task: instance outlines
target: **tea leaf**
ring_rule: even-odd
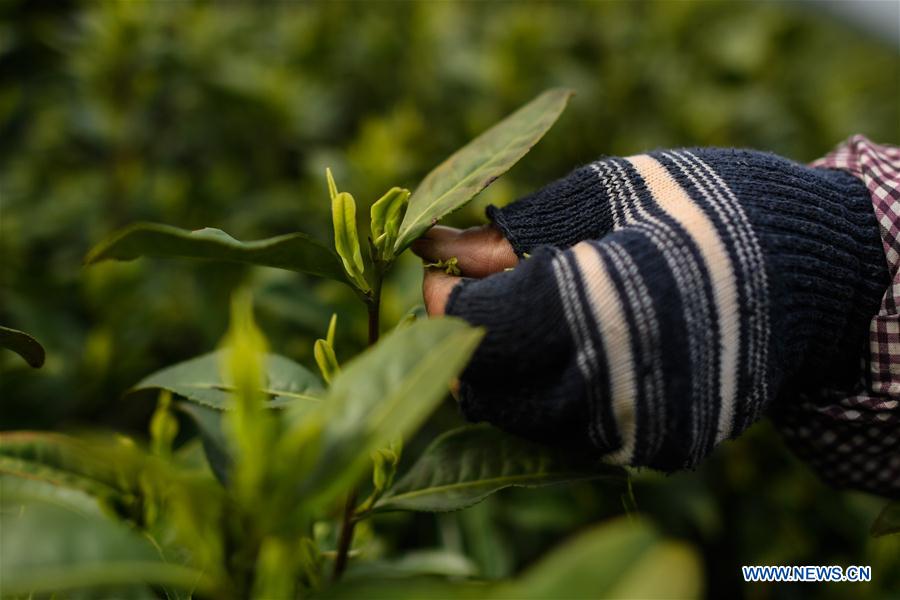
[[[265,401],[261,389],[268,383],[264,370],[264,363],[268,348],[267,342],[262,332],[256,324],[253,316],[252,297],[248,290],[241,290],[232,296],[229,327],[222,344],[227,350],[221,356],[220,370],[222,379],[230,381],[234,387],[232,394],[238,414],[238,419],[249,418],[249,414],[263,409]]]
[[[342,261],[345,271],[359,289],[364,292],[369,291],[370,287],[364,276],[365,269],[362,257],[356,222],[356,205],[353,196],[346,192],[339,192],[332,199],[332,216],[336,250]]]
[[[624,477],[624,471],[618,468],[589,462],[556,449],[527,441],[483,424],[460,428],[441,435],[424,452],[406,475],[375,504],[375,511],[406,510],[438,512],[456,510],[471,506],[491,494],[508,487],[536,487],[558,483],[591,479]]]
[[[439,220],[462,206],[510,168],[530,150],[550,128],[564,109],[573,91],[557,88],[548,90],[479,136],[452,155],[428,174],[414,191],[394,245],[394,253],[398,254]]]
[[[189,417],[197,427],[209,465],[218,479],[224,483],[232,463],[231,449],[222,424],[223,411],[233,408],[233,395],[236,389],[232,381],[220,371],[228,349],[223,349],[168,367],[149,376],[130,389],[127,395],[135,395],[152,390],[167,390],[185,400],[176,403],[175,408]],[[317,405],[323,392],[322,384],[314,374],[303,366],[283,356],[267,354],[264,361],[265,388],[258,390],[267,397],[266,407],[279,409],[300,404],[310,408]]]
[[[289,541],[276,536],[271,536],[264,539],[261,544],[255,568],[255,578],[251,598],[289,599],[296,597],[295,588],[297,582],[295,576],[298,567],[299,549],[299,543],[293,540]]]
[[[110,259],[127,261],[146,256],[203,259],[237,262],[283,269],[329,278],[352,285],[344,273],[338,258],[330,249],[302,233],[293,233],[256,241],[242,242],[217,229],[209,228],[192,231],[161,224],[139,223],[124,228],[93,248],[84,260],[87,265]]]
[[[407,576],[403,577],[393,576],[389,569],[386,575],[378,576],[353,576],[349,570],[346,577],[341,582],[326,589],[314,596],[323,600],[356,600],[363,598],[370,600],[421,600],[425,598],[434,598],[444,600],[482,600],[487,597],[494,584],[482,582],[472,582],[464,580],[453,580],[429,576]]]
[[[335,312],[331,317],[329,323],[325,340],[332,348],[334,347],[336,330],[337,320],[337,315]]]
[[[368,498],[357,509],[357,514],[369,511],[375,503],[393,483],[402,453],[402,440],[398,438],[386,448],[381,448],[372,452],[371,456],[373,464],[372,481],[373,490]]]
[[[338,191],[332,172],[330,168],[326,168],[326,176],[330,198],[333,202],[338,193]]]
[[[197,427],[208,465],[219,482],[226,485],[229,481],[229,475],[233,464],[233,460],[228,438],[223,428],[223,411],[214,409],[204,405],[185,402],[179,402],[174,407],[189,417]]]
[[[888,503],[876,519],[871,528],[871,534],[877,537],[900,533],[900,501],[894,501]]]
[[[423,598],[427,597],[508,599],[585,598],[649,598],[654,597],[699,598],[702,587],[702,576],[699,561],[693,550],[682,544],[665,541],[646,523],[620,519],[593,527],[555,549],[513,581],[497,583],[470,582],[421,577],[392,578],[390,569],[379,577],[372,576],[364,568],[357,577],[351,568],[345,581],[324,591],[322,598]]]
[[[370,213],[370,225],[373,242],[381,260],[388,261],[393,257],[393,246],[398,234],[399,228],[408,204],[410,191],[395,186],[371,206]]]
[[[329,384],[340,369],[333,349],[327,340],[319,339],[314,343],[314,357],[324,380]]]
[[[164,389],[195,403],[219,410],[231,407],[231,397],[235,390],[234,384],[219,371],[228,349],[222,349],[163,369],[145,378],[129,390],[129,394],[151,389]],[[271,408],[283,407],[296,402],[317,403],[323,388],[318,378],[303,366],[283,356],[267,353],[264,362],[266,385],[260,391],[268,397],[267,406]]]
[[[330,384],[335,375],[340,369],[333,347],[336,330],[337,314],[335,313],[331,317],[325,339],[317,339],[314,344],[314,358],[321,374],[326,383]]]
[[[81,514],[107,515],[106,501],[116,493],[113,489],[91,485],[62,485],[45,477],[39,470],[23,469],[16,474],[7,470],[12,461],[5,458],[0,460],[0,488],[2,492],[1,501],[13,505],[15,501],[37,499],[67,508]],[[71,477],[67,483],[71,483],[77,478]]]
[[[263,334],[254,321],[251,295],[247,289],[233,294],[231,305],[230,325],[225,338],[226,351],[220,366],[223,379],[232,380],[234,387],[232,397],[234,410],[227,412],[225,416],[232,445],[236,452],[234,492],[246,507],[257,505],[261,490],[265,488],[266,468],[277,427],[272,415],[266,410],[266,396],[261,390],[267,380],[264,370],[267,342]]]
[[[445,523],[450,522],[458,524],[468,556],[472,558],[478,566],[479,575],[487,580],[509,579],[515,570],[516,551],[515,534],[519,524],[516,519],[506,522],[510,505],[503,499],[492,496],[479,503],[462,511],[440,514],[437,519]],[[549,505],[537,501],[543,512],[567,511],[565,507]],[[543,528],[543,524],[535,523],[535,528]],[[528,521],[529,527],[534,521]]]
[[[458,257],[451,257],[445,260],[439,260],[433,263],[427,263],[422,266],[426,269],[433,268],[442,270],[447,274],[453,276],[461,276],[461,271],[458,265]]]
[[[176,403],[175,408],[189,417],[197,426],[209,465],[218,479],[224,483],[232,463],[231,449],[222,424],[223,411],[234,408],[233,398],[236,388],[233,382],[220,370],[228,352],[226,348],[163,369],[147,377],[128,391],[127,395],[135,395],[152,390],[166,390],[181,397],[185,401]],[[303,366],[283,356],[267,353],[264,360],[265,386],[258,391],[267,398],[266,407],[276,409],[303,404],[310,408],[317,405],[323,392],[322,384],[314,374]]]
[[[159,456],[170,457],[172,449],[173,442],[178,432],[178,420],[171,414],[172,396],[168,390],[164,390],[160,392],[156,410],[153,413],[150,424],[151,442],[154,454]]]
[[[9,349],[18,354],[33,368],[38,368],[42,366],[45,360],[45,350],[37,340],[28,334],[18,330],[2,326],[0,326],[0,347]]]
[[[40,481],[57,488],[76,489],[100,498],[111,498],[122,492],[121,485],[117,472],[108,462],[99,459],[84,441],[59,433],[23,431],[16,431],[0,434],[0,474]]]
[[[300,481],[298,493],[311,502],[314,494],[322,504],[330,502],[347,489],[370,465],[369,457],[374,450],[387,446],[393,440],[414,431],[446,395],[450,380],[462,370],[482,335],[482,331],[471,327],[459,319],[444,318],[418,322],[390,333],[372,348],[344,366],[332,383],[327,398],[316,411],[304,415],[295,425],[296,432],[287,436],[287,445],[292,444],[292,435],[317,438],[316,461],[310,461],[310,472]],[[314,452],[308,444],[300,448],[300,452]]]
[[[29,499],[24,503],[17,503],[18,498],[5,494],[0,512],[0,556],[0,579],[3,583],[4,596],[26,595],[34,593],[104,588],[109,595],[112,586],[122,587],[127,586],[164,585],[189,590],[210,590],[210,585],[203,573],[184,566],[164,562],[151,543],[127,526],[96,513],[76,512],[68,508],[45,501]]]
[[[462,554],[442,548],[420,550],[412,550],[393,560],[378,559],[357,562],[350,565],[346,573],[346,578],[365,577],[369,578],[388,577],[404,578],[426,575],[435,575],[445,577],[472,577],[477,575],[477,567],[470,558]]]
[[[592,528],[552,551],[516,580],[498,587],[489,598],[514,598],[518,600],[553,598],[648,598],[655,597],[678,598],[696,598],[701,595],[702,577],[698,558],[692,549],[683,544],[665,541],[645,522],[619,519]]]

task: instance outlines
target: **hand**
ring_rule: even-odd
[[[739,435],[788,390],[816,398],[821,390],[843,390],[854,384],[869,325],[890,280],[869,192],[855,176],[838,170],[810,168],[767,153],[726,149],[695,149],[600,160],[502,209],[487,212],[495,226],[460,232],[437,228],[415,249],[429,260],[455,258],[468,277],[464,282],[440,272],[429,273],[424,284],[429,313],[449,312],[486,332],[461,376],[460,409],[467,420],[486,421],[522,437],[582,449],[616,463],[671,470],[696,466],[721,441]],[[509,272],[498,272],[526,252],[531,256]],[[514,255],[497,232],[510,240]]]
[[[512,247],[499,230],[491,224],[464,230],[440,226],[435,226],[412,245],[412,251],[429,263],[456,257],[462,276],[473,278],[482,278],[515,266],[519,262]],[[426,270],[423,282],[423,294],[427,311],[430,316],[443,315],[449,295],[462,277],[450,275],[440,269],[432,268]]]

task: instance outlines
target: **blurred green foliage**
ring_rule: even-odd
[[[84,252],[108,233],[138,219],[190,228],[219,227],[244,240],[303,230],[330,241],[330,205],[323,175],[330,165],[341,188],[353,192],[362,212],[391,185],[411,186],[446,155],[546,87],[573,87],[578,94],[554,130],[509,174],[453,219],[460,225],[479,223],[486,203],[505,203],[602,154],[627,154],[665,146],[734,145],[772,150],[802,161],[813,159],[853,132],[891,143],[900,142],[900,58],[895,50],[797,4],[708,2],[426,3],[171,3],[167,2],[41,3],[11,0],[0,5],[0,278],[0,323],[34,334],[48,348],[45,369],[33,372],[11,353],[0,353],[1,427],[60,427],[81,423],[146,427],[123,407],[121,393],[154,369],[212,350],[226,330],[229,291],[249,281],[257,298],[262,326],[277,351],[311,366],[313,340],[324,335],[332,306],[341,320],[339,348],[362,348],[366,326],[351,291],[336,283],[316,282],[286,272],[237,266],[148,260],[81,268]],[[765,424],[738,443],[728,444],[697,472],[666,478],[641,473],[635,483],[636,506],[669,530],[696,542],[705,555],[710,595],[756,598],[833,597],[885,597],[900,588],[900,543],[897,535],[871,540],[865,533],[881,504],[866,496],[829,491],[786,452]],[[499,577],[520,569],[569,532],[624,509],[603,489],[587,484],[550,491],[512,491],[463,513],[401,520],[389,514],[378,521],[397,550],[433,541],[464,550],[487,576]],[[875,581],[870,585],[805,587],[739,583],[740,564],[872,564]],[[386,322],[392,322],[417,303],[420,275],[415,259],[399,263],[385,291]],[[452,406],[434,418],[452,422]]]

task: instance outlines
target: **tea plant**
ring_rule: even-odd
[[[162,224],[137,224],[120,231],[88,253],[87,263],[152,256],[238,261],[334,279],[350,286],[367,310],[369,350],[340,365],[335,350],[336,316],[313,348],[320,376],[290,359],[270,352],[265,338],[255,323],[248,291],[232,297],[231,325],[219,350],[163,369],[134,385],[122,402],[137,402],[149,393],[157,397],[148,445],[119,434],[4,433],[0,442],[0,475],[3,485],[0,590],[5,596],[83,589],[104,594],[153,594],[166,597],[267,598],[425,595],[534,598],[565,595],[636,596],[664,592],[681,596],[698,593],[696,558],[684,545],[663,541],[641,521],[623,520],[595,527],[546,557],[513,582],[479,582],[447,561],[373,561],[354,534],[361,527],[372,537],[371,516],[388,511],[451,511],[465,508],[502,489],[625,476],[621,470],[511,436],[481,424],[444,432],[400,475],[404,439],[412,435],[446,395],[448,383],[460,373],[484,332],[456,319],[403,320],[382,337],[380,306],[382,282],[397,257],[433,224],[474,197],[524,155],[555,122],[572,93],[557,88],[543,94],[451,156],[424,178],[414,193],[394,186],[371,206],[367,243],[359,241],[355,198],[326,173],[334,228],[334,250],[302,233],[243,243],[216,228],[188,231]],[[23,333],[1,330],[35,367],[44,357]],[[203,450],[184,440],[196,431]],[[451,260],[437,267],[456,268]]]

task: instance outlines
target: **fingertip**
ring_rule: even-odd
[[[420,257],[426,257],[432,247],[432,241],[423,237],[416,240],[410,245],[410,250],[415,254]]]
[[[425,271],[423,282],[423,297],[425,302],[426,310],[430,316],[440,316],[445,314],[446,305],[453,288],[463,279],[460,277],[452,276],[439,269],[430,268]]]
[[[447,242],[459,237],[463,230],[444,226],[436,225],[425,232],[421,237],[414,241],[410,247],[414,254],[426,260],[434,261],[443,258],[441,255]]]

